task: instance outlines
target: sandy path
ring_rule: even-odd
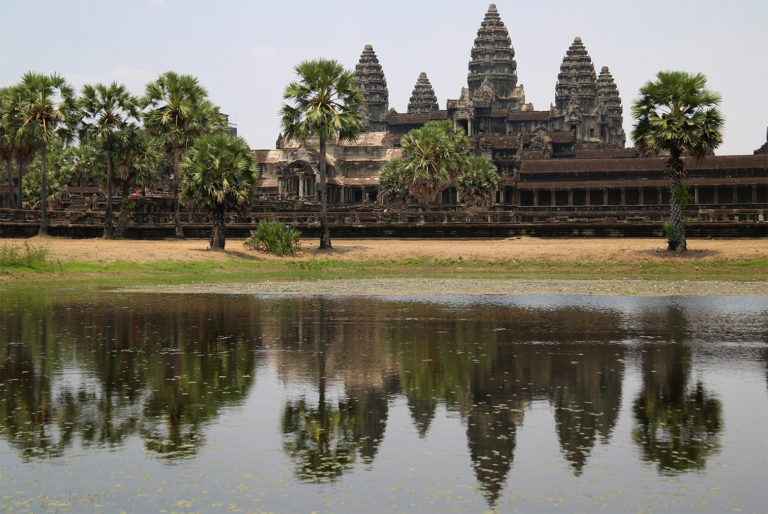
[[[486,260],[541,260],[571,262],[618,262],[707,260],[726,259],[768,259],[768,239],[728,239],[718,240],[688,239],[689,251],[686,255],[671,254],[664,250],[664,241],[660,239],[572,239],[566,238],[548,239],[523,237],[504,239],[339,239],[333,240],[334,250],[319,252],[316,238],[302,240],[302,259],[320,257],[337,259],[364,260],[422,258],[456,258]],[[245,249],[242,239],[228,239],[226,252],[209,251],[207,240],[123,240],[44,238],[36,237],[25,241],[46,246],[56,259],[109,263],[117,260],[141,263],[166,260],[201,261],[212,260],[227,260],[245,257],[267,260],[276,258]],[[23,244],[23,239],[3,239],[0,244]]]

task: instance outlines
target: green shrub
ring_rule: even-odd
[[[301,234],[298,230],[286,227],[283,223],[277,222],[269,222],[265,220],[261,220],[257,230],[251,232],[251,237],[244,243],[246,247],[273,254],[279,256],[291,256],[299,253],[299,239]]]
[[[37,246],[25,241],[22,246],[11,244],[4,244],[0,249],[0,268],[25,268],[36,269],[48,264],[48,256],[49,252],[47,247]]]

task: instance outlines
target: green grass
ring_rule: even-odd
[[[304,260],[292,259],[262,261],[235,256],[228,261],[210,262],[164,261],[142,264],[117,261],[113,263],[51,262],[46,249],[29,246],[14,248],[3,247],[2,253],[11,265],[0,264],[0,273],[5,283],[69,283],[117,286],[156,284],[211,283],[228,282],[255,282],[263,280],[313,280],[353,278],[416,277],[508,278],[533,279],[542,278],[579,279],[717,280],[768,281],[768,260],[729,260],[626,263],[499,260],[495,261],[456,259],[411,258],[400,260],[355,261],[321,258]]]
[[[18,245],[10,243],[6,243],[0,246],[0,274],[6,274],[30,272],[48,273],[56,271],[56,264],[49,258],[49,251],[47,247],[31,244],[25,241],[22,245]]]

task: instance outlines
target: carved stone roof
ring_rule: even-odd
[[[549,119],[550,115],[550,111],[522,111],[520,112],[510,112],[507,117],[508,120],[513,121],[545,121]]]
[[[419,76],[409,101],[408,108],[408,113],[417,114],[430,112],[439,109],[438,101],[432,86],[425,72],[421,72]]]
[[[597,105],[597,81],[593,64],[582,42],[580,37],[576,37],[566,53],[561,65],[556,86],[556,107],[561,114],[568,110],[569,105],[577,105],[585,113],[592,113]]]
[[[471,54],[471,59],[469,66],[468,81],[470,96],[474,97],[485,83],[491,87],[495,93],[495,99],[504,99],[510,97],[517,84],[517,80],[515,54],[506,28],[500,17],[495,4],[491,4],[478,31]]]
[[[618,89],[612,76],[607,66],[603,66],[601,70],[600,74],[597,80],[597,86],[598,102],[604,104],[606,109],[606,115],[610,118],[618,120],[618,125],[620,128],[623,122],[621,101]]]
[[[365,99],[364,109],[369,120],[377,121],[381,121],[388,108],[388,90],[386,80],[381,66],[372,46],[368,44],[364,48],[359,61],[355,69],[358,87]]]

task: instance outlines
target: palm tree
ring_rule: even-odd
[[[379,173],[379,198],[382,203],[388,207],[399,209],[406,207],[409,195],[409,191],[406,182],[404,167],[404,159],[396,158],[385,163]]]
[[[227,210],[242,209],[248,207],[255,191],[255,186],[259,176],[258,165],[254,160],[247,142],[242,138],[219,132],[200,137],[182,159],[180,169],[185,173],[181,191],[181,197],[184,203],[191,208],[208,210],[212,216],[212,232],[210,242],[210,248],[216,250],[225,248],[225,224],[224,215]]]
[[[632,134],[636,147],[640,152],[653,155],[668,155],[666,170],[670,180],[672,233],[669,237],[668,246],[669,250],[683,251],[687,249],[681,205],[687,201],[687,189],[682,182],[686,175],[682,155],[688,154],[700,159],[715,149],[722,141],[723,118],[717,107],[720,101],[720,95],[705,88],[706,80],[705,75],[666,71],[657,73],[657,81],[646,83],[640,90],[641,97],[634,103],[632,111],[636,124]]]
[[[492,202],[493,192],[497,190],[499,183],[499,177],[496,166],[490,161],[483,157],[472,156],[467,158],[467,162],[457,180],[457,188],[462,200],[468,208],[473,207],[488,208]]]
[[[18,169],[17,178],[17,195],[13,202],[16,208],[22,209],[23,205],[23,193],[22,182],[27,168],[35,156],[38,144],[33,133],[23,125],[24,121],[21,110],[24,91],[19,83],[4,90],[2,97],[2,123],[5,134],[3,139],[4,153],[6,157],[6,167],[9,178],[9,185],[13,183],[11,178],[12,172],[12,160],[16,160]]]
[[[159,178],[159,171],[164,163],[163,156],[143,130],[133,126],[129,126],[115,134],[115,153],[113,165],[114,171],[114,179],[120,189],[122,198],[118,223],[114,236],[119,239],[123,236],[131,203],[128,199],[133,188],[153,188]]]
[[[13,184],[12,170],[13,162],[13,142],[12,133],[10,129],[10,119],[6,119],[6,113],[10,106],[11,96],[9,88],[2,88],[0,91],[0,161],[4,162],[6,166],[9,191],[8,199],[10,207],[15,207],[16,202]]]
[[[170,71],[159,76],[157,80],[147,84],[145,94],[142,103],[146,110],[143,117],[145,127],[149,135],[157,139],[173,170],[174,213],[176,238],[184,238],[180,220],[179,203],[179,190],[180,184],[179,165],[183,152],[190,148],[197,137],[224,127],[224,120],[217,107],[206,100],[207,92],[199,83],[198,79],[190,75],[179,75]]]
[[[285,89],[283,97],[288,102],[281,110],[283,131],[287,139],[292,139],[305,144],[307,139],[316,137],[319,141],[319,159],[321,214],[321,224],[320,249],[332,249],[327,216],[327,198],[326,145],[334,136],[338,136],[339,141],[351,141],[357,138],[363,127],[363,120],[357,109],[363,104],[364,100],[357,88],[354,73],[344,69],[340,63],[334,60],[312,60],[302,62],[294,68],[299,80],[290,83]]]
[[[454,180],[465,163],[468,152],[469,142],[461,128],[454,130],[451,120],[429,122],[419,129],[414,129],[404,136],[401,142],[404,164],[404,173],[410,193],[419,203],[427,205],[435,199],[435,195]]]
[[[45,75],[32,72],[26,72],[18,85],[18,109],[21,123],[17,135],[20,140],[34,141],[41,154],[41,196],[40,235],[47,235],[48,228],[47,209],[47,147],[52,138],[57,135],[63,139],[67,139],[75,118],[75,102],[73,89],[66,83],[65,79],[57,74]]]
[[[113,189],[112,185],[113,173],[113,164],[117,133],[125,129],[138,119],[139,114],[138,99],[131,95],[124,85],[113,82],[109,85],[100,84],[83,86],[82,97],[79,102],[80,108],[81,124],[80,139],[90,142],[99,147],[103,153],[106,164],[106,205],[103,237],[108,239],[113,237],[112,203]]]

